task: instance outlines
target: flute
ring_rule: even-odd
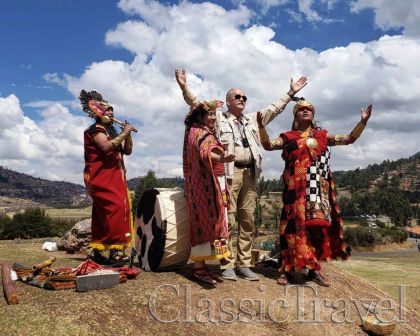
[[[121,126],[125,126],[125,123],[116,119],[117,118],[111,117],[105,115],[101,117],[102,120],[107,121],[109,120],[110,123],[115,122],[121,125]],[[133,129],[134,132],[137,132],[137,129]]]

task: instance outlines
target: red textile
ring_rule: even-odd
[[[223,199],[220,187],[212,164],[210,155],[211,151],[218,147],[223,152],[223,148],[212,133],[202,127],[198,124],[194,124],[191,128],[187,129],[184,139],[183,160],[183,166],[190,227],[190,238],[192,246],[210,242],[217,239],[227,238],[227,226]],[[220,167],[217,168],[219,174]]]
[[[134,279],[138,276],[140,272],[139,269],[132,267],[134,268],[126,267],[127,266],[121,267],[108,267],[102,266],[90,260],[86,260],[75,269],[71,273],[77,276],[89,274],[98,270],[112,270],[118,272],[123,275],[124,275],[129,279]]]
[[[317,150],[313,150],[306,145],[306,138],[301,138],[301,134],[295,130],[281,134],[285,142],[282,156],[285,161],[285,169],[283,175],[284,186],[283,201],[284,205],[281,216],[280,225],[280,239],[282,263],[280,271],[290,271],[294,269],[301,270],[305,267],[318,270],[320,269],[319,261],[339,258],[347,259],[343,237],[342,220],[339,214],[339,208],[335,202],[334,187],[331,171],[328,172],[328,180],[330,185],[328,193],[331,206],[331,223],[327,223],[324,219],[317,220],[313,219],[306,224],[305,220],[306,198],[306,175],[312,160],[316,160],[321,153],[327,149],[327,130],[312,129],[311,131],[318,144]]]
[[[123,249],[130,243],[131,239],[130,203],[129,203],[123,158],[120,150],[116,148],[104,154],[96,145],[92,137],[97,132],[103,132],[110,138],[112,137],[102,128],[92,125],[89,129],[84,132],[85,163],[84,176],[84,180],[88,193],[93,198],[92,217],[92,246],[101,249],[111,248],[116,249]]]

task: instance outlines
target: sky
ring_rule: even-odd
[[[83,151],[83,131],[93,122],[81,109],[77,98],[81,89],[100,91],[113,106],[116,117],[138,126],[139,132],[134,135],[134,153],[126,159],[128,178],[144,175],[153,169],[158,177],[182,176],[183,118],[188,109],[174,78],[174,68],[186,68],[189,88],[202,99],[224,99],[227,90],[234,87],[243,89],[248,97],[246,112],[255,112],[287,93],[291,77],[308,76],[308,85],[298,94],[312,101],[316,108],[315,119],[332,134],[348,134],[360,119],[360,109],[373,103],[373,114],[361,138],[352,146],[337,146],[332,149],[332,170],[346,170],[410,156],[419,151],[420,123],[420,1],[411,0],[265,0],[169,1],[137,0],[1,0],[0,9],[0,165],[41,178],[81,183],[84,164]],[[263,177],[280,178],[284,166],[280,152],[263,152]],[[293,102],[267,128],[272,139],[291,127]]]

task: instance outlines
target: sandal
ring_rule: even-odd
[[[102,255],[101,252],[96,251],[92,251],[87,257],[87,259],[88,259],[96,263],[96,264],[109,266],[111,263],[111,261],[107,258]]]
[[[206,268],[202,267],[203,268],[192,268],[192,276],[197,280],[200,282],[204,282],[202,283],[213,285],[217,283],[216,279],[215,278]]]
[[[280,285],[285,286],[289,284],[290,284],[290,282],[291,274],[285,273],[281,274],[280,274],[278,279],[277,280],[277,284]]]
[[[126,254],[118,250],[110,250],[109,256],[109,260],[112,264],[119,265],[123,265],[129,263],[130,261],[131,260],[129,256],[125,255]]]
[[[312,269],[309,273],[309,280],[314,282],[319,285],[325,287],[330,287],[330,284],[326,282],[326,278],[318,272],[313,270]]]

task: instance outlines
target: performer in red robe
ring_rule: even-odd
[[[117,251],[124,251],[131,243],[133,232],[132,226],[130,198],[128,193],[123,156],[131,154],[133,145],[130,132],[136,129],[126,122],[122,131],[119,135],[113,125],[113,108],[102,97],[98,92],[94,91],[87,92],[82,90],[79,97],[84,111],[95,119],[95,123],[88,128],[84,133],[85,163],[84,180],[88,193],[93,198],[92,215],[92,241],[90,245],[93,249],[92,258],[95,262],[105,264],[115,262]],[[110,250],[109,259],[103,256],[101,252],[105,250]]]
[[[274,141],[270,141],[263,124],[261,114],[257,119],[259,124],[261,141],[266,150],[283,149],[282,157],[285,161],[285,168],[283,174],[284,187],[283,196],[283,207],[280,223],[280,248],[281,262],[279,284],[286,285],[291,278],[291,271],[303,271],[307,278],[323,286],[329,286],[324,277],[319,273],[321,261],[327,261],[333,259],[348,259],[343,238],[342,219],[339,214],[339,209],[335,199],[333,179],[329,164],[330,160],[330,151],[328,146],[347,145],[355,142],[360,136],[371,114],[372,107],[370,104],[367,109],[361,111],[361,120],[349,135],[334,135],[316,126],[314,119],[315,108],[308,100],[300,99],[293,108],[294,119],[291,131],[283,133]]]

